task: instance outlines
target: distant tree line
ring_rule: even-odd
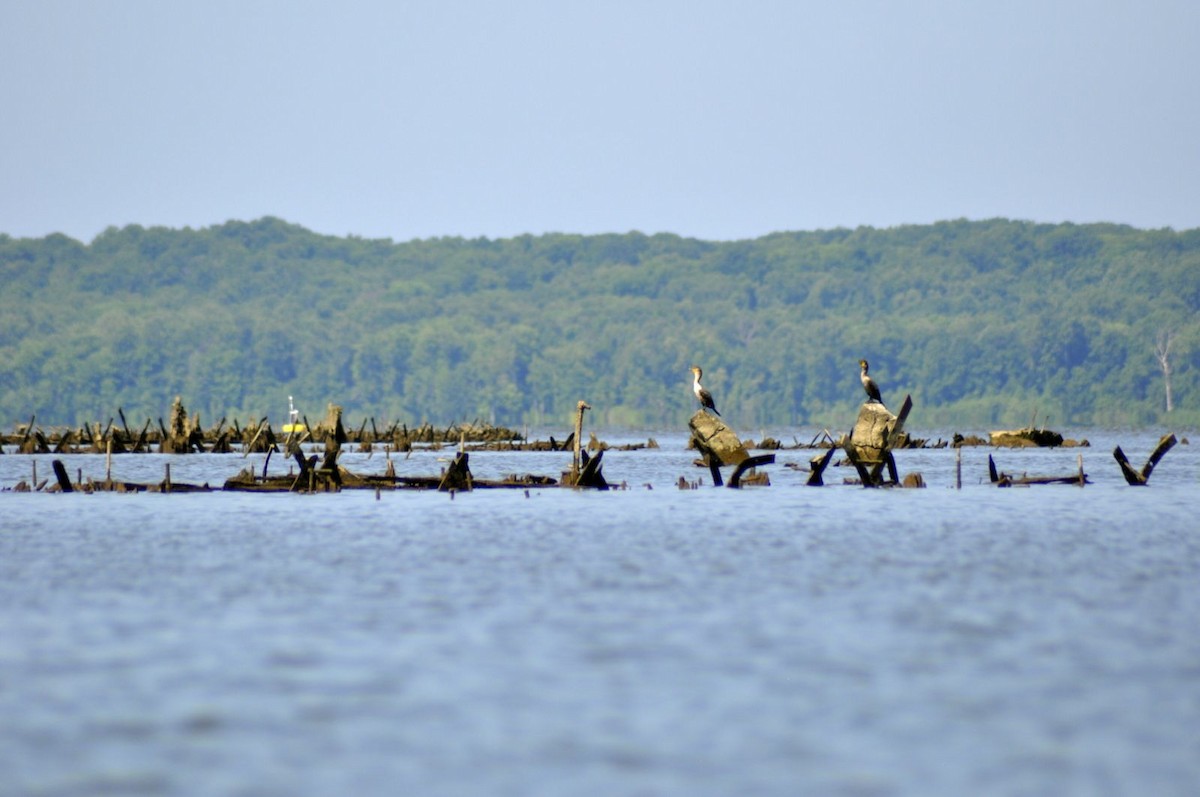
[[[1200,231],[1142,230],[1116,225],[1040,224],[1003,220],[781,233],[745,241],[711,242],[665,234],[529,235],[500,240],[445,238],[404,242],[323,236],[272,217],[199,229],[110,228],[87,245],[59,234],[31,240],[0,235],[0,423],[74,424],[109,418],[120,406],[132,420],[165,416],[177,394],[205,420],[284,418],[290,394],[313,420],[333,401],[352,419],[452,422],[478,419],[506,425],[563,426],[580,398],[590,401],[602,423],[632,427],[681,426],[694,409],[687,368],[699,363],[725,417],[738,428],[785,424],[845,427],[862,398],[857,360],[867,358],[888,402],[914,396],[914,426],[1023,425],[1034,415],[1060,425],[1197,425],[1200,416]],[[1166,376],[1174,407],[1167,415]]]

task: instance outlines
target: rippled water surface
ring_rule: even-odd
[[[0,493],[0,795],[142,794],[701,795],[762,794],[1194,794],[1200,772],[1200,448],[1182,444],[1167,454],[1145,489],[1126,487],[1110,454],[1118,441],[1139,467],[1158,435],[1093,433],[1091,448],[1028,451],[964,449],[962,489],[956,491],[954,450],[901,451],[900,470],[922,472],[927,490],[873,490],[843,485],[844,468],[830,469],[826,488],[811,488],[786,463],[806,464],[813,451],[780,451],[767,488],[678,490],[675,481],[704,479],[678,436],[658,435],[660,449],[605,454],[605,476],[629,488],[605,493],[556,490],[309,495]],[[172,481],[218,484],[263,457],[129,455],[113,459],[114,477],[130,481]],[[477,454],[470,467],[482,479],[515,472],[559,475],[564,454]],[[1010,474],[1066,475],[1083,463],[1092,485],[997,489],[986,484],[988,453]],[[0,455],[0,488],[51,475],[51,457]],[[400,473],[435,474],[448,452],[424,452],[392,460]],[[384,471],[385,454],[347,454],[342,464],[364,474]],[[68,472],[103,479],[104,457],[69,456]]]

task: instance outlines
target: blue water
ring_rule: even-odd
[[[954,450],[900,452],[900,470],[922,472],[928,489],[874,491],[842,485],[845,468],[827,471],[828,488],[809,488],[784,462],[806,463],[813,451],[779,451],[770,488],[713,489],[677,436],[657,435],[662,449],[605,454],[605,475],[629,488],[605,493],[553,490],[319,495],[0,493],[0,795],[375,795],[1195,794],[1200,764],[1200,447],[1180,444],[1165,457],[1146,488],[1125,487],[1110,452],[1118,441],[1139,467],[1158,435],[1093,433],[1091,448],[1029,451],[965,449],[962,490],[956,490]],[[114,478],[158,482],[169,462],[174,482],[222,481],[262,457],[130,455],[113,459]],[[1066,475],[1082,457],[1092,485],[997,489],[985,484],[989,452],[1006,472]],[[477,478],[529,472],[558,475],[564,454],[479,454],[470,460]],[[51,458],[3,455],[0,488],[51,476]],[[436,474],[445,450],[393,459],[398,472]],[[103,479],[104,457],[64,457],[70,472]],[[359,472],[383,472],[384,454],[347,454],[342,463]],[[700,490],[677,490],[678,477],[707,482]]]

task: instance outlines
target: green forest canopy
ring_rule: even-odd
[[[200,229],[110,228],[88,245],[58,234],[31,240],[0,235],[0,423],[76,424],[108,419],[121,407],[132,420],[164,417],[176,395],[207,424],[221,418],[282,422],[290,394],[314,421],[329,403],[341,404],[348,418],[445,423],[478,419],[506,425],[564,426],[579,398],[587,400],[607,426],[682,427],[695,408],[688,367],[699,364],[723,414],[737,429],[779,424],[848,427],[861,400],[857,361],[866,356],[889,402],[913,395],[913,427],[980,424],[1025,425],[1035,411],[1059,425],[1200,424],[1200,231],[1142,230],[1116,225],[1038,224],[1008,220],[950,221],[931,225],[779,233],[745,241],[711,242],[665,234],[527,235],[503,240],[444,238],[404,242],[323,236],[272,217]],[[1155,349],[1169,337],[1174,412],[1165,413],[1164,374]]]

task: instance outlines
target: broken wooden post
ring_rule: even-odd
[[[52,466],[59,486],[62,492],[67,493],[73,492],[74,490],[64,465],[61,460],[56,459],[52,461]]]
[[[292,455],[300,469],[299,473],[295,478],[291,487],[291,491],[298,492],[313,491],[314,487],[314,480],[312,473],[315,469],[317,459],[316,455],[312,455],[311,460],[306,460],[301,450],[297,447],[292,451]]]
[[[573,456],[570,470],[563,473],[561,482],[564,486],[579,487],[597,487],[601,489],[607,489],[607,484],[599,470],[603,452],[599,452],[595,457],[589,458],[582,448],[582,432],[584,411],[592,408],[584,401],[580,400],[577,404],[574,430],[572,434],[573,446],[572,445]]]
[[[1123,475],[1130,486],[1145,486],[1154,468],[1166,453],[1176,444],[1177,440],[1174,434],[1168,434],[1161,438],[1141,471],[1135,471],[1128,461],[1126,456],[1119,445],[1113,450],[1113,455],[1121,469]]]
[[[722,475],[720,470],[721,460],[720,456],[709,447],[706,441],[702,440],[699,436],[693,436],[692,441],[694,446],[700,454],[702,462],[708,466],[714,487],[721,487],[724,483]]]
[[[835,449],[831,447],[826,450],[824,454],[810,459],[810,473],[807,482],[807,486],[824,486],[823,473],[832,459]]]
[[[856,448],[851,439],[847,440],[844,446],[844,451],[851,464],[857,471],[860,479],[860,483],[865,487],[875,487],[880,485],[875,484],[871,477],[869,468],[859,459]]]
[[[585,401],[581,400],[577,402],[577,408],[573,438],[573,457],[572,472],[577,477],[580,472],[582,466],[581,455],[581,449],[582,429],[584,412],[591,407]]]
[[[468,466],[468,454],[464,451],[457,454],[446,470],[442,477],[437,489],[441,492],[470,491],[473,487],[472,475]]]

